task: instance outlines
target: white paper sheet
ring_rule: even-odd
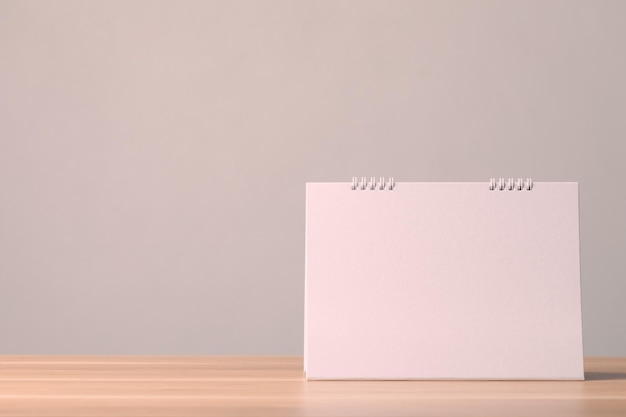
[[[305,371],[308,379],[583,379],[583,362],[580,285],[578,195],[578,183],[539,182],[530,190],[489,190],[489,183],[397,183],[394,190],[351,190],[351,183],[306,183],[305,344]]]

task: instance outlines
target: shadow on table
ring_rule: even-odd
[[[622,372],[585,372],[585,380],[626,380],[626,373]]]

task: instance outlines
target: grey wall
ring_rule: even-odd
[[[623,188],[626,122],[626,2],[592,1],[429,1],[250,2],[217,1],[0,1],[0,354],[301,354],[302,350],[305,181],[349,181],[353,175],[394,175],[397,181],[486,181],[493,176],[531,176],[537,181],[580,181],[581,240],[585,350],[586,355],[626,355],[625,192]]]

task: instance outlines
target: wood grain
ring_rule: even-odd
[[[0,416],[335,416],[626,416],[626,358],[587,358],[585,364],[587,381],[305,381],[300,357],[240,357],[218,356],[203,357],[131,356],[110,357],[96,356],[0,356]]]

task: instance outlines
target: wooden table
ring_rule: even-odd
[[[304,381],[301,357],[178,357],[128,356],[112,357],[90,356],[69,357],[61,356],[0,356],[0,416],[316,416],[576,416],[626,416],[626,358],[586,358],[586,381]]]

